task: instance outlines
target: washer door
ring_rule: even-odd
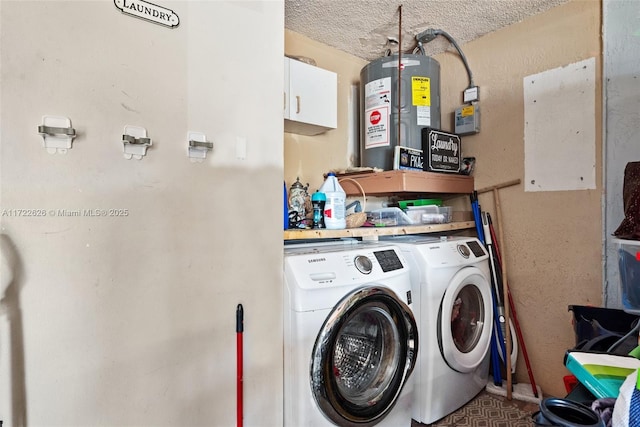
[[[410,308],[390,289],[378,286],[366,286],[345,296],[334,308],[325,321],[314,344],[310,369],[312,394],[321,411],[331,421],[342,426],[366,426],[376,424],[391,411],[414,367],[417,354],[418,343],[417,326]]]
[[[438,339],[441,353],[446,363],[453,369],[459,372],[465,373],[473,371],[483,360],[487,354],[491,338],[493,309],[490,283],[480,269],[473,267],[464,267],[455,274],[446,290],[441,303],[438,315]]]

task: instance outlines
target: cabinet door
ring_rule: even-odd
[[[289,81],[284,86],[289,89],[288,104],[285,109],[285,128],[287,132],[315,135],[337,127],[337,74],[293,59],[285,58],[285,78],[288,72]],[[286,67],[287,61],[290,67]]]

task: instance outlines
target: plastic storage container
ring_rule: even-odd
[[[325,194],[326,198],[324,209],[324,224],[326,229],[346,229],[346,223],[345,207],[346,197],[346,193],[340,185],[334,173],[329,173],[325,181],[319,190],[321,192]]]
[[[400,209],[396,207],[391,207],[389,208],[383,208],[372,211],[367,214],[368,221],[372,223],[375,226],[387,226],[410,225],[415,223]]]
[[[442,224],[451,222],[452,214],[452,208],[447,206],[441,206],[432,205],[428,206],[408,206],[406,212],[408,216],[413,222],[415,224]]]
[[[624,310],[629,313],[640,315],[640,241],[620,239],[614,238],[613,241],[618,245],[618,255],[622,304]]]
[[[442,206],[442,199],[416,199],[414,200],[407,200],[399,201],[398,206],[402,209],[406,209],[412,206],[429,206],[431,205]]]

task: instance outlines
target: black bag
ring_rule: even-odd
[[[640,162],[628,162],[625,168],[623,187],[623,202],[625,216],[622,222],[618,228],[612,235],[622,239],[635,240],[640,240]]]

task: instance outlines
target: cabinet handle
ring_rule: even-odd
[[[299,114],[300,112],[300,96],[296,96],[296,113]]]
[[[287,100],[286,101],[287,96],[286,92],[283,92],[283,110],[286,110]]]

